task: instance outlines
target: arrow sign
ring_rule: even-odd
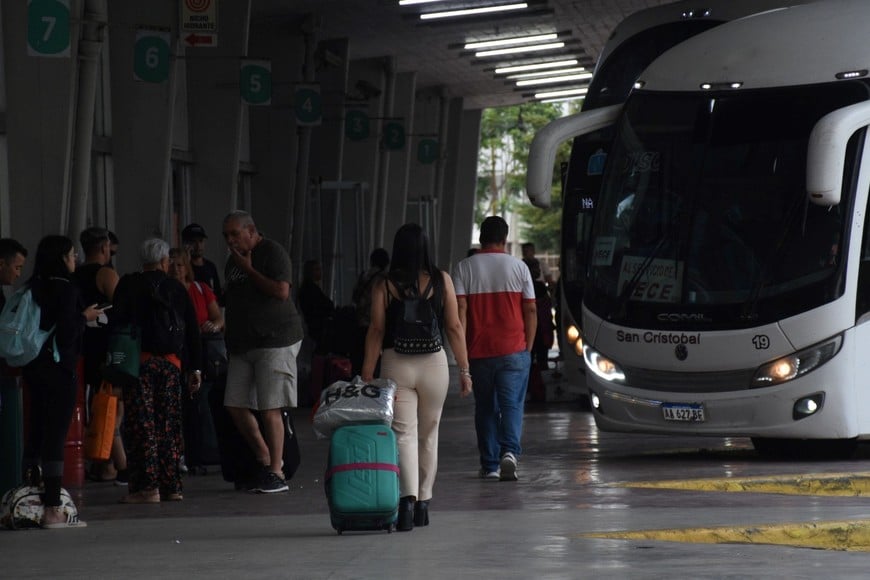
[[[206,46],[215,46],[216,35],[208,34],[200,34],[192,33],[183,38],[186,46],[195,47],[199,45]]]

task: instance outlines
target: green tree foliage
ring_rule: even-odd
[[[490,215],[505,215],[510,212],[517,212],[521,219],[520,237],[523,241],[534,241],[539,252],[559,251],[561,212],[561,196],[560,163],[567,161],[570,151],[570,140],[560,147],[554,172],[554,183],[551,209],[542,209],[532,206],[526,197],[525,182],[529,148],[536,132],[550,122],[569,113],[561,103],[530,103],[516,106],[484,110],[481,123],[481,141],[479,154],[477,192],[474,220],[478,223]]]

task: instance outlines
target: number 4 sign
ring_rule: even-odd
[[[322,122],[322,103],[319,85],[311,84],[305,84],[303,85],[297,85],[294,92],[294,109],[297,125],[306,126],[320,125]]]

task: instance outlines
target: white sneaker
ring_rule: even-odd
[[[498,481],[500,478],[500,474],[498,470],[492,471],[487,471],[482,468],[479,472],[479,478],[489,481]]]
[[[500,463],[500,481],[518,481],[517,468],[517,460],[514,454],[509,451],[502,456]]]

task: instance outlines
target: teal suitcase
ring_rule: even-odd
[[[391,533],[395,528],[398,513],[399,493],[399,478],[398,455],[395,435],[390,427],[383,424],[353,424],[338,428],[332,435],[325,484],[332,526],[340,534],[347,530],[385,530]]]

